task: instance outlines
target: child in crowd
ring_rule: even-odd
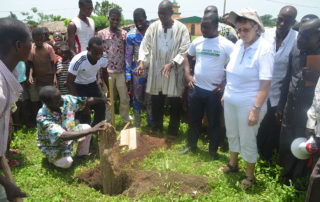
[[[56,74],[55,76],[56,70],[54,63],[55,57],[55,53],[52,47],[44,41],[44,36],[43,32],[41,28],[34,28],[32,33],[32,37],[34,42],[32,46],[28,60],[28,63],[30,67],[29,78],[29,82],[31,85],[29,90],[30,98],[32,105],[32,110],[33,114],[31,119],[35,121],[35,117],[38,110],[41,106],[41,103],[39,99],[39,92],[41,87],[49,85],[57,85]]]
[[[61,49],[60,49],[63,44],[64,44],[66,43],[62,41],[58,41],[54,43],[53,48],[55,53],[55,57],[54,64],[56,65],[58,61],[61,62],[62,60],[61,53]]]
[[[44,40],[43,38],[44,42],[48,43],[51,47],[53,47],[53,43],[51,39],[48,37],[50,37],[50,33],[48,28],[46,27],[41,27],[43,34]]]
[[[60,49],[61,51],[62,60],[57,62],[56,67],[57,65],[57,72],[56,72],[58,83],[58,88],[60,91],[62,95],[69,94],[69,92],[67,88],[66,83],[67,78],[68,70],[70,64],[71,58],[71,52],[68,45],[64,44],[63,44]]]
[[[51,39],[51,41],[53,44],[54,46],[55,44],[55,43],[59,41],[63,41],[62,35],[61,32],[54,32],[53,35],[53,39]]]

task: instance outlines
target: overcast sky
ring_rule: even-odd
[[[8,16],[10,11],[18,15],[18,19],[23,19],[19,12],[26,11],[30,11],[30,8],[37,7],[38,11],[47,14],[61,15],[62,17],[71,19],[78,14],[78,0],[0,0],[1,4],[0,11],[0,17],[4,17]],[[320,16],[320,0],[247,0],[227,0],[226,8],[226,12],[233,11],[231,10],[237,11],[244,7],[254,8],[258,11],[258,15],[271,14],[276,17],[281,7],[288,5],[294,5],[298,10],[298,15],[297,20],[299,21],[305,14],[315,14]],[[149,19],[157,18],[157,6],[161,0],[108,0],[111,2],[118,4],[123,8],[123,14],[126,19],[132,19],[132,14],[135,8],[141,7],[145,9]],[[223,11],[223,4],[224,0],[177,0],[180,6],[181,17],[202,16],[204,10],[207,5],[216,5],[219,10],[219,15],[222,15]],[[98,1],[100,2],[103,0],[93,0],[93,4]]]

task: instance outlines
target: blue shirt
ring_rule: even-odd
[[[26,76],[26,67],[25,62],[21,61],[15,66],[17,67],[15,67],[19,74],[18,78],[18,82],[21,83],[25,81],[27,77]]]

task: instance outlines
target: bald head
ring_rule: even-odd
[[[277,22],[277,36],[283,38],[287,35],[290,29],[291,29],[295,22],[295,19],[297,15],[297,11],[295,7],[291,6],[284,6],[280,11],[278,15]]]
[[[287,6],[283,7],[280,11],[279,14],[283,14],[289,16],[293,19],[295,19],[297,15],[297,9],[295,7],[291,6]]]
[[[212,12],[216,14],[217,15],[218,15],[218,11],[217,7],[213,5],[210,5],[206,7],[204,13],[204,15],[210,12]]]
[[[173,9],[173,5],[171,1],[167,0],[162,0],[164,1],[161,1],[158,7],[158,9],[163,8],[161,9],[165,9],[172,10]]]
[[[163,0],[159,5],[158,8],[158,15],[163,27],[165,28],[169,28],[172,27],[173,23],[173,21],[171,17],[173,13],[173,6],[172,2],[167,0]]]
[[[217,14],[212,12],[207,12],[202,19],[201,26],[201,30],[204,38],[213,38],[217,36],[218,36],[218,26],[219,18]]]
[[[299,29],[299,33],[297,41],[298,48],[301,50],[309,51],[316,50],[320,48],[320,19],[312,19],[301,24]]]

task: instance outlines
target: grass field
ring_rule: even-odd
[[[195,199],[187,195],[182,195],[178,197],[173,197],[170,193],[165,196],[160,195],[146,196],[138,200],[147,201],[252,201],[303,201],[305,196],[305,192],[297,192],[293,187],[279,184],[280,168],[274,164],[270,166],[265,162],[259,161],[256,170],[257,184],[249,190],[238,188],[238,184],[244,175],[244,161],[240,161],[241,173],[226,175],[218,171],[219,167],[225,165],[228,161],[228,153],[219,152],[221,158],[217,161],[213,161],[208,154],[208,144],[204,141],[199,141],[199,153],[193,154],[179,155],[178,151],[184,148],[186,141],[187,124],[183,123],[180,127],[181,134],[170,149],[166,150],[162,149],[155,151],[139,165],[139,169],[146,170],[155,169],[165,171],[173,171],[181,173],[201,175],[210,178],[210,195],[197,195]],[[24,161],[24,165],[20,167],[12,169],[16,182],[30,196],[24,201],[132,201],[132,199],[120,195],[111,197],[107,196],[83,183],[78,182],[77,177],[81,172],[95,167],[99,162],[98,158],[91,160],[82,160],[75,158],[73,166],[69,169],[64,170],[56,168],[48,164],[44,157],[37,147],[36,142],[36,129],[29,130],[20,130],[16,132],[11,148],[17,148],[21,150],[17,157]],[[122,126],[120,122],[117,127],[118,131]],[[142,123],[145,124],[145,119]],[[141,129],[146,131],[146,128]]]

